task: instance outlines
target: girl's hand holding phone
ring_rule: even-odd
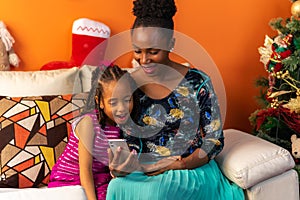
[[[116,149],[115,153],[113,153],[111,148],[108,149],[109,163],[109,168],[113,177],[125,176],[129,174],[134,171],[139,171],[141,168],[137,156],[137,152],[134,150],[132,150],[129,154],[129,151],[125,149],[120,146],[119,145]]]

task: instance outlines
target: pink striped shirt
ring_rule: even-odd
[[[109,148],[108,144],[107,139],[119,138],[120,134],[119,128],[114,126],[106,126],[103,131],[100,126],[95,112],[87,114],[80,117],[72,123],[72,128],[69,139],[64,151],[61,155],[52,169],[49,182],[48,187],[55,187],[71,185],[80,185],[79,167],[78,144],[79,140],[74,131],[78,123],[83,117],[88,115],[92,119],[94,127],[94,131],[95,135],[93,149],[93,161],[92,168],[95,186],[96,190],[97,190],[98,200],[105,199],[107,186],[111,178],[108,167],[108,161],[107,148]]]

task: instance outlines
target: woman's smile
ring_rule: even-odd
[[[142,67],[145,73],[148,74],[154,74],[157,68],[157,65],[155,64],[148,64],[146,65],[142,65]]]

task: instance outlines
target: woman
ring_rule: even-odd
[[[138,69],[131,74],[139,87],[138,92],[141,106],[133,113],[137,114],[135,120],[138,126],[127,125],[122,127],[124,136],[127,140],[130,147],[138,152],[139,166],[134,161],[134,157],[129,158],[125,163],[118,163],[122,150],[114,158],[110,152],[110,169],[113,177],[118,177],[111,181],[108,188],[107,199],[111,200],[116,199],[212,199],[244,199],[242,189],[230,183],[222,174],[213,158],[222,150],[224,143],[219,107],[210,78],[204,73],[196,69],[187,67],[171,60],[169,54],[175,43],[173,36],[174,25],[172,17],[176,14],[176,6],[173,0],[135,0],[133,12],[136,17],[131,32],[132,43],[134,50],[133,56],[139,65]],[[133,171],[139,172],[129,173]]]

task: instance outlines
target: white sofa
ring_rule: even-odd
[[[298,176],[296,172],[293,168],[295,164],[291,154],[286,150],[278,146],[245,132],[233,129],[224,129],[225,141],[225,145],[223,151],[215,158],[222,171],[228,179],[234,182],[239,186],[244,189],[246,198],[250,200],[299,200],[299,189]],[[25,72],[0,72],[0,96],[21,97],[32,96],[63,95],[79,93],[89,90],[91,68],[85,65],[84,67],[61,70]],[[82,200],[86,199],[83,188],[79,186],[72,186],[57,188],[47,188],[46,184],[40,188],[0,188],[0,199],[8,199],[19,200],[28,199],[32,200],[51,199],[69,199]],[[0,177],[5,177],[10,171],[6,168],[13,166],[12,161],[8,162],[7,155],[7,147],[1,147],[2,124],[1,119],[6,113],[1,113],[1,97],[0,99],[0,148],[1,154]],[[61,153],[63,145],[60,144],[52,148],[56,151],[59,145]],[[44,170],[45,178],[49,171]],[[8,142],[11,143],[16,142],[13,140]],[[29,147],[25,145],[24,150]],[[42,161],[37,161],[37,165]],[[52,163],[47,161],[42,163]],[[10,144],[6,145],[11,148]],[[62,140],[66,140],[65,136]],[[20,172],[22,174],[25,170]]]
[[[294,161],[291,155],[287,150],[267,141],[236,129],[224,129],[225,143],[223,151],[215,158],[221,169],[227,178],[234,182],[239,186],[244,189],[245,193],[246,199],[251,200],[299,200],[299,191],[298,174],[293,168],[295,165]]]

